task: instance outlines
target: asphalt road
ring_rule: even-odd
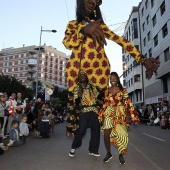
[[[106,153],[103,141],[103,136],[101,133],[101,142],[99,151],[101,155],[100,157],[96,157],[88,155],[88,144],[90,136],[90,131],[88,130],[83,142],[82,146],[78,149],[76,151],[75,157],[71,158],[68,155],[73,138],[71,137],[66,137],[65,132],[65,123],[55,125],[55,133],[51,134],[51,139],[35,139],[30,135],[26,144],[22,146],[9,148],[5,153],[6,154],[0,156],[0,170],[170,170],[170,130],[164,130],[159,127],[143,125],[133,126],[128,130],[129,134],[129,140],[128,153],[125,157],[126,163],[125,165],[120,165],[118,161],[118,153],[116,148],[112,145],[112,152],[113,158],[107,163],[103,163],[103,158],[105,157]]]

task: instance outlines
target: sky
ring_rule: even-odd
[[[67,50],[62,43],[63,38],[66,27],[69,21],[75,19],[76,0],[0,0],[0,8],[1,6],[0,15],[0,49],[13,47],[18,48],[24,46],[39,45],[40,37],[40,31],[42,25],[43,30],[49,30],[56,29],[57,33],[42,32],[42,36],[41,45],[45,44],[48,46],[52,46],[58,50],[65,53],[70,56],[71,51]],[[120,1],[112,0],[104,0],[100,8],[105,22],[109,27],[112,30],[119,35],[122,35],[124,30],[123,29],[128,18],[132,10],[132,6],[137,6],[141,0],[118,0]],[[122,73],[122,52],[121,47],[112,41],[108,40],[107,42],[107,46],[105,46],[105,50],[110,62],[111,66],[111,71],[116,71],[120,76]]]

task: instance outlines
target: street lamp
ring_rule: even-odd
[[[42,32],[50,32],[55,33],[58,31],[54,30],[43,30],[41,25],[40,38],[39,47],[38,52],[37,65],[36,79],[36,87],[35,96],[35,100],[37,100],[38,86],[38,81],[39,67],[39,62],[41,50],[41,42]]]

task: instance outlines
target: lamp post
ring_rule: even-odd
[[[39,62],[41,50],[41,42],[42,32],[50,32],[55,33],[58,31],[54,30],[43,30],[41,25],[40,38],[39,47],[38,52],[37,65],[36,79],[36,84],[35,97],[36,102],[37,100],[38,86],[38,82],[39,68]]]

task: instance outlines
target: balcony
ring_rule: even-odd
[[[28,72],[31,73],[35,73],[36,71],[36,69],[28,69]]]
[[[142,71],[141,66],[136,66],[138,67],[134,67],[134,75],[142,74]]]
[[[36,66],[37,64],[37,60],[33,59],[29,59],[28,62],[28,66]]]

